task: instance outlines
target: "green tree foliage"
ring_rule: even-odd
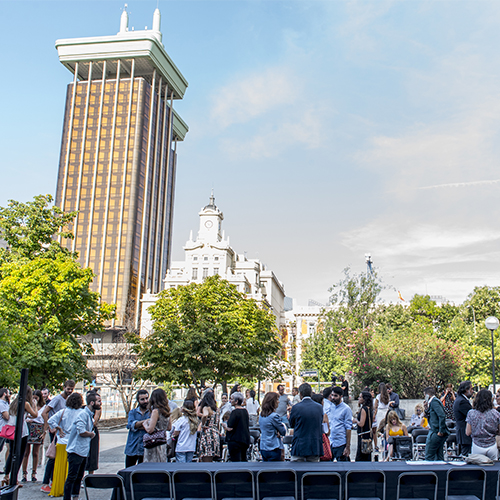
[[[186,385],[193,384],[199,387],[204,381],[224,383],[241,378],[257,378],[264,379],[278,375],[281,369],[281,355],[282,343],[272,313],[259,307],[255,301],[247,299],[232,285],[216,276],[206,278],[202,284],[194,283],[174,289],[164,290],[155,305],[150,308],[153,321],[153,332],[146,338],[128,337],[134,343],[142,369],[142,377],[156,382],[173,382]]]
[[[8,250],[0,249],[0,258],[11,260],[15,258],[25,258],[32,259],[43,254],[56,255],[60,253],[70,253],[53,238],[59,236],[66,238],[73,238],[72,233],[66,229],[76,215],[76,212],[65,213],[56,206],[50,206],[53,199],[51,195],[39,195],[31,202],[24,203],[13,200],[9,200],[7,207],[0,207],[0,236],[8,243]]]
[[[10,246],[2,251],[0,262],[0,351],[12,351],[12,356],[2,358],[7,366],[3,366],[1,384],[14,387],[21,368],[29,368],[29,383],[35,387],[56,387],[68,378],[82,379],[88,375],[84,353],[92,353],[91,345],[81,346],[78,341],[82,336],[100,331],[104,328],[104,322],[114,315],[114,307],[99,302],[99,295],[89,290],[93,277],[91,269],[82,269],[73,255],[50,238],[58,234],[69,237],[65,227],[75,214],[63,214],[59,209],[48,206],[53,199],[49,196],[37,196],[33,202],[23,203],[10,201],[8,208],[0,208],[0,233]]]

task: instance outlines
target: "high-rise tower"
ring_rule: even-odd
[[[163,48],[160,27],[160,11],[155,9],[152,30],[133,31],[128,29],[128,13],[122,12],[119,34],[111,36],[57,40],[56,45],[61,63],[74,74],[67,90],[56,198],[56,204],[65,211],[79,211],[72,228],[75,238],[64,242],[68,248],[78,252],[81,265],[92,268],[96,276],[92,287],[101,294],[103,301],[117,304],[116,326],[138,327],[141,295],[146,291],[159,292],[169,264],[170,256],[176,163],[176,144],[186,136],[188,127],[173,109],[174,100],[183,98],[188,83]]]

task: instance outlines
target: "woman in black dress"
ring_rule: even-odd
[[[247,458],[246,454],[250,443],[249,420],[249,415],[247,411],[243,406],[244,397],[241,392],[236,392],[231,395],[231,402],[234,408],[230,415],[228,422],[222,424],[226,431],[226,440],[228,444],[228,449],[230,456],[231,462],[246,462]]]
[[[371,435],[373,419],[373,402],[372,395],[367,391],[363,391],[360,395],[358,400],[360,407],[357,417],[353,420],[357,425],[358,443],[355,461],[371,461],[371,453],[365,454],[361,452],[361,439],[371,439]]]

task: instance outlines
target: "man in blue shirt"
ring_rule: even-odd
[[[125,467],[127,468],[143,462],[144,450],[143,441],[143,437],[146,432],[143,426],[144,421],[151,417],[150,412],[148,410],[149,395],[147,391],[142,389],[137,392],[136,398],[138,406],[129,412],[127,427],[129,430],[125,451],[126,458],[125,463]]]
[[[96,435],[93,431],[95,410],[101,410],[101,397],[95,392],[89,391],[86,396],[87,405],[84,409],[80,410],[72,426],[66,448],[68,464],[68,474],[64,486],[64,500],[78,500],[80,491],[81,482],[85,472],[85,465],[90,449],[90,441]]]
[[[352,412],[349,406],[343,402],[343,398],[344,392],[341,387],[334,386],[329,397],[331,403],[326,413],[329,420],[330,434],[329,438],[332,451],[332,460],[345,461],[349,460],[351,439],[352,419]]]

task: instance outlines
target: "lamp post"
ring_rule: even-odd
[[[491,334],[492,361],[492,374],[493,390],[493,394],[497,393],[496,392],[495,369],[494,346],[494,339],[493,332],[498,328],[500,323],[498,319],[493,316],[489,316],[485,321],[485,325],[488,330],[490,330]]]

